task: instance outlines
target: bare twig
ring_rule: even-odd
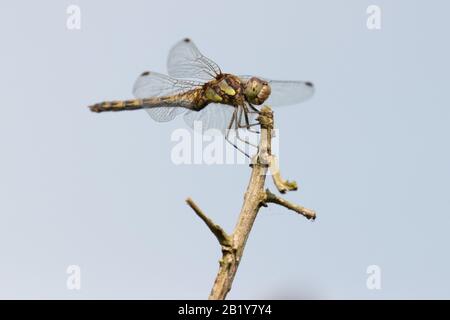
[[[274,183],[280,193],[285,193],[288,191],[294,191],[298,189],[297,183],[294,181],[285,180],[282,178],[280,173],[278,161],[275,155],[271,155],[270,160],[270,170],[273,180]]]
[[[298,206],[276,196],[269,191],[264,190],[265,178],[270,166],[272,171],[276,168],[275,176],[273,175],[274,182],[278,190],[283,193],[292,190],[296,190],[296,183],[283,180],[280,174],[276,163],[276,159],[271,155],[271,144],[273,125],[273,115],[271,109],[265,106],[261,110],[258,120],[261,127],[261,133],[258,150],[258,153],[252,162],[252,170],[249,183],[244,196],[244,200],[238,220],[233,232],[230,236],[219,226],[206,216],[196,204],[190,198],[186,200],[188,204],[195,212],[206,224],[219,241],[222,247],[222,257],[220,261],[220,265],[209,299],[224,299],[230,290],[240,262],[244,251],[245,245],[259,210],[263,206],[267,206],[266,203],[273,203],[278,204],[303,215],[309,219],[315,218],[314,211]]]
[[[194,202],[190,197],[186,201],[187,203],[194,211],[205,223],[213,234],[214,234],[221,245],[230,247],[231,245],[231,239],[223,229],[218,225],[213,222],[210,218],[206,216],[203,212]]]
[[[288,209],[296,212],[302,215],[308,219],[309,220],[310,219],[315,220],[316,216],[316,214],[314,210],[308,209],[298,205],[292,203],[287,200],[280,197],[274,194],[268,189],[266,189],[266,195],[265,202],[268,203],[272,203],[280,205]]]

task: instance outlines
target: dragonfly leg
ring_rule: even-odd
[[[237,112],[236,109],[233,113],[230,123],[229,123],[225,137],[225,140],[231,144],[235,149],[242,153],[250,159],[252,158],[246,153],[246,152],[242,150],[233,142],[229,139],[229,134],[233,125],[233,122],[237,121],[237,117],[236,112]]]
[[[252,130],[251,127],[259,125],[259,123],[250,124],[249,122],[248,113],[255,113],[257,112],[250,111],[246,109],[245,110],[244,114],[245,118],[245,125],[242,125],[240,120],[239,122],[239,127],[241,128],[245,128],[249,131],[258,134],[260,134],[260,131],[256,130]],[[244,108],[246,108],[245,105]],[[258,112],[259,114],[259,111]]]
[[[254,123],[252,124],[248,124],[242,125],[238,128],[247,128],[247,129],[252,127],[260,125],[260,123]],[[258,131],[254,131],[254,130],[250,132],[261,133]]]
[[[258,146],[252,143],[247,140],[243,139],[239,136],[239,129],[241,128],[245,128],[249,130],[250,131],[248,126],[243,126],[241,125],[242,121],[242,116],[244,115],[245,120],[248,125],[248,115],[247,115],[245,107],[243,107],[238,111],[240,112],[238,120],[235,122],[235,126],[236,134],[237,139],[253,147],[257,148]]]
[[[236,138],[242,142],[244,142],[244,143],[249,145],[255,148],[258,148],[258,146],[252,143],[247,140],[244,139],[239,136],[239,132],[238,130],[234,130],[236,131]]]
[[[260,114],[260,111],[250,103],[248,103],[248,104],[252,110],[253,111],[248,111],[251,113],[255,113]]]
[[[245,115],[246,126],[248,131],[253,132],[257,134],[260,134],[260,131],[258,130],[253,130],[252,127],[255,126],[259,125],[259,123],[250,124],[249,121],[247,112]]]

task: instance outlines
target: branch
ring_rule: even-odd
[[[223,247],[230,247],[231,245],[231,239],[225,231],[218,225],[213,222],[210,218],[206,216],[203,212],[194,202],[191,198],[187,198],[186,202],[201,219],[203,220],[210,230],[215,236],[219,242]]]
[[[314,219],[315,215],[314,211],[298,206],[276,196],[269,191],[265,191],[264,186],[267,172],[269,169],[272,171],[274,182],[279,191],[283,193],[287,191],[296,190],[297,186],[295,182],[290,182],[281,178],[276,160],[271,153],[271,145],[273,125],[273,115],[270,107],[264,106],[261,110],[258,119],[261,128],[259,145],[257,154],[252,161],[251,167],[252,169],[249,183],[244,196],[244,200],[238,220],[233,233],[229,235],[218,225],[205,215],[197,205],[189,198],[185,201],[205,223],[218,240],[222,247],[222,255],[218,272],[212,289],[208,299],[219,300],[224,299],[230,290],[243,254],[246,243],[257,215],[261,206],[266,206],[269,202],[278,204],[303,215],[309,219]]]
[[[270,170],[273,180],[273,181],[279,192],[284,194],[287,191],[294,191],[298,189],[297,183],[294,181],[284,180],[281,176],[279,168],[279,166],[277,158],[273,155],[270,158]]]
[[[276,195],[269,191],[269,189],[266,189],[266,197],[264,201],[267,203],[272,203],[277,204],[304,216],[305,217],[309,220],[311,219],[315,221],[316,215],[315,211],[303,207],[292,203]]]
[[[220,261],[220,266],[212,289],[209,298],[213,300],[223,300],[230,290],[236,273],[244,251],[245,245],[259,210],[262,205],[265,197],[264,188],[265,180],[268,167],[268,162],[271,151],[271,144],[273,124],[273,115],[270,107],[263,107],[258,118],[261,126],[261,130],[258,153],[254,161],[251,166],[252,170],[250,180],[244,196],[244,202],[236,225],[232,235],[233,251],[222,251],[222,258]]]

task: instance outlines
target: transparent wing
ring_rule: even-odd
[[[133,89],[133,95],[137,98],[142,99],[146,98],[168,96],[176,94],[185,92],[202,86],[202,83],[192,81],[176,79],[159,73],[155,72],[146,71],[139,76],[135,82]]]
[[[278,106],[291,105],[299,103],[304,101],[311,97],[314,93],[314,87],[311,82],[297,81],[277,81],[273,80],[269,82],[271,89],[271,93],[267,101],[268,105]]]
[[[265,103],[271,106],[280,106],[291,105],[299,103],[305,101],[313,95],[315,90],[314,86],[311,82],[303,81],[286,81],[265,79],[260,77],[257,77],[268,82],[271,88],[271,93],[269,97]],[[240,76],[241,80],[246,81],[252,76]]]
[[[227,105],[222,104],[218,104],[212,103],[207,106],[199,111],[188,110],[184,115],[184,119],[187,124],[194,130],[203,134],[210,135],[215,135],[219,133],[224,134],[228,128],[232,119],[235,108]],[[211,129],[217,129],[215,130],[209,130]]]
[[[166,107],[157,107],[145,109],[152,119],[158,122],[167,122],[172,120],[178,115],[184,113],[187,109],[182,108],[178,107],[172,107],[168,106]]]
[[[190,81],[175,79],[159,73],[146,71],[139,76],[134,85],[133,89],[133,93],[136,98],[143,99],[147,98],[168,96],[185,92],[197,88],[203,84]],[[153,107],[145,109],[154,120],[160,122],[166,122],[174,119],[178,115],[185,112],[186,108],[176,104],[168,104],[161,107]]]
[[[190,39],[186,38],[177,43],[170,51],[167,62],[168,74],[172,77],[184,79],[197,79],[205,82],[211,80],[221,73],[219,66],[214,62],[208,58],[202,55],[195,45]]]

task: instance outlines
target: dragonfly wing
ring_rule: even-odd
[[[159,73],[146,71],[139,76],[134,85],[133,89],[133,93],[136,98],[143,99],[155,97],[160,97],[174,95],[198,88],[202,84],[197,82],[175,79]],[[166,122],[174,119],[178,115],[185,112],[186,110],[185,106],[178,105],[175,103],[171,105],[166,105],[163,107],[150,107],[145,109],[154,120],[160,122]]]
[[[167,122],[172,120],[178,115],[183,113],[187,110],[176,106],[170,107],[172,106],[166,106],[164,107],[159,107],[149,108],[145,109],[152,119],[158,122]]]
[[[216,135],[220,133],[224,134],[228,128],[232,118],[235,108],[227,105],[221,104],[211,103],[200,111],[188,110],[184,115],[184,120],[191,128],[200,133],[208,135]],[[211,129],[217,129],[215,130],[209,130]]]
[[[135,83],[133,87],[133,93],[136,98],[142,99],[146,98],[168,96],[185,92],[194,89],[201,87],[202,83],[192,81],[177,79],[155,72],[146,71],[139,76]]]
[[[273,80],[257,77],[268,82],[271,88],[271,93],[269,97],[265,103],[271,106],[278,106],[293,105],[305,101],[313,95],[315,90],[314,86],[311,82],[303,81],[291,81]],[[240,76],[240,80],[246,81],[252,76]]]
[[[171,50],[168,57],[167,64],[168,74],[172,77],[184,79],[198,79],[204,82],[214,79],[218,75],[222,73],[218,65],[210,59],[202,55],[194,43],[190,39],[186,38],[177,43]]]
[[[314,87],[311,82],[299,81],[279,81],[273,80],[268,82],[271,87],[271,93],[267,101],[267,104],[275,106],[293,105],[304,101],[311,97],[314,93]]]

